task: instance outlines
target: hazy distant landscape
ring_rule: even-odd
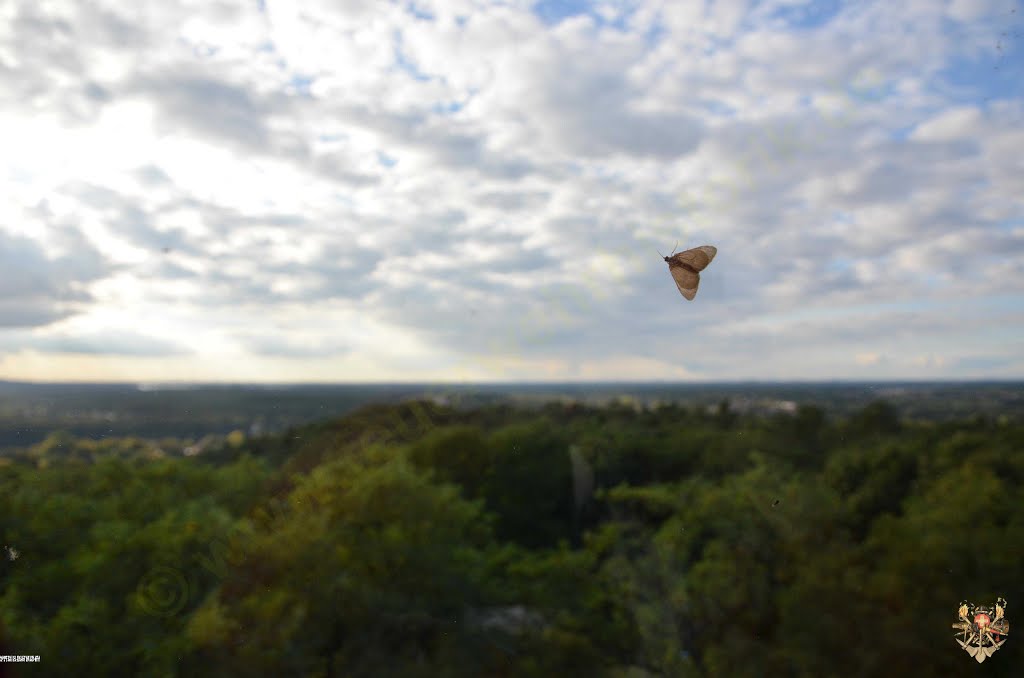
[[[240,431],[249,437],[344,414],[368,403],[392,403],[421,398],[462,408],[501,403],[532,407],[553,401],[600,405],[615,402],[639,408],[653,408],[663,404],[715,407],[725,399],[734,411],[758,414],[792,411],[800,405],[813,404],[836,416],[845,416],[875,400],[885,399],[905,418],[939,421],[978,415],[1019,419],[1024,415],[1024,382],[768,383],[673,384],[664,383],[476,384],[224,385],[112,384],[57,384],[0,382],[0,449],[30,446],[57,430],[94,439],[129,436],[151,439],[170,437],[188,440]]]

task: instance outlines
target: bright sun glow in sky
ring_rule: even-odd
[[[345,2],[334,0],[152,0],[91,2],[12,0],[0,8],[0,378],[66,381],[314,381],[872,379],[1023,378],[1024,370],[1024,8],[1018,0],[763,0],[461,0]],[[693,303],[681,298],[662,259],[678,241],[680,248],[713,243],[719,250]]]

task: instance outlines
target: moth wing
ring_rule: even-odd
[[[699,274],[687,270],[680,266],[670,266],[670,272],[681,294],[688,300],[693,300],[697,292],[700,279]]]
[[[704,252],[708,257],[709,263],[714,259],[717,253],[717,248],[709,245],[704,245],[706,246],[701,246],[695,249],[697,249]]]
[[[700,271],[707,267],[717,253],[717,249],[712,246],[702,246],[681,252],[673,256],[672,259],[679,263],[688,265],[698,271]]]

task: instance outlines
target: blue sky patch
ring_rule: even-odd
[[[411,15],[423,21],[433,21],[437,18],[430,11],[419,6],[414,2],[409,2],[406,6],[406,11]]]
[[[975,103],[978,99],[990,100],[1020,97],[1024,90],[1024,50],[1019,46],[1004,51],[1001,56],[972,59],[958,57],[951,60],[939,74],[944,94],[956,101],[967,103]]]
[[[397,69],[408,74],[415,80],[421,82],[425,82],[431,80],[430,76],[420,71],[414,63],[408,60],[404,54],[403,47],[403,38],[401,32],[396,30],[393,35],[393,51],[395,62]]]
[[[432,112],[443,115],[449,115],[461,111],[464,106],[461,102],[452,101],[452,102],[435,103],[432,107]]]
[[[584,15],[589,16],[595,23],[598,28],[611,28],[621,31],[626,30],[628,18],[636,11],[634,7],[617,7],[618,15],[614,20],[610,21],[597,11],[594,3],[583,0],[539,0],[531,6],[531,12],[549,26],[554,26],[569,18]],[[656,40],[660,34],[653,30],[647,40]]]
[[[292,77],[289,84],[297,94],[310,95],[310,88],[315,79],[307,76],[296,75]]]
[[[584,14],[592,16],[596,16],[587,0],[539,0],[531,7],[531,11],[547,25],[555,25],[568,18]]]
[[[803,4],[794,5],[778,8],[768,16],[771,18],[784,21],[787,26],[794,30],[810,30],[819,28],[826,24],[839,14],[842,4],[839,0],[816,0]]]

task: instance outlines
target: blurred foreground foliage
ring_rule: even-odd
[[[369,407],[344,418],[257,439],[236,439],[196,457],[166,455],[157,443],[127,439],[90,442],[58,433],[20,455],[0,460],[0,542],[16,549],[19,557],[0,559],[0,654],[40,654],[41,664],[6,666],[14,675],[279,676],[803,676],[962,675],[974,662],[955,644],[950,626],[961,598],[984,604],[1004,595],[1011,625],[1024,607],[1020,575],[1024,570],[1024,426],[1009,421],[901,422],[883,401],[839,422],[812,406],[772,417],[742,417],[723,404],[716,411],[551,405],[531,412],[499,406],[463,412],[426,403]],[[1021,642],[1014,637],[984,667],[989,676],[1019,675]]]

